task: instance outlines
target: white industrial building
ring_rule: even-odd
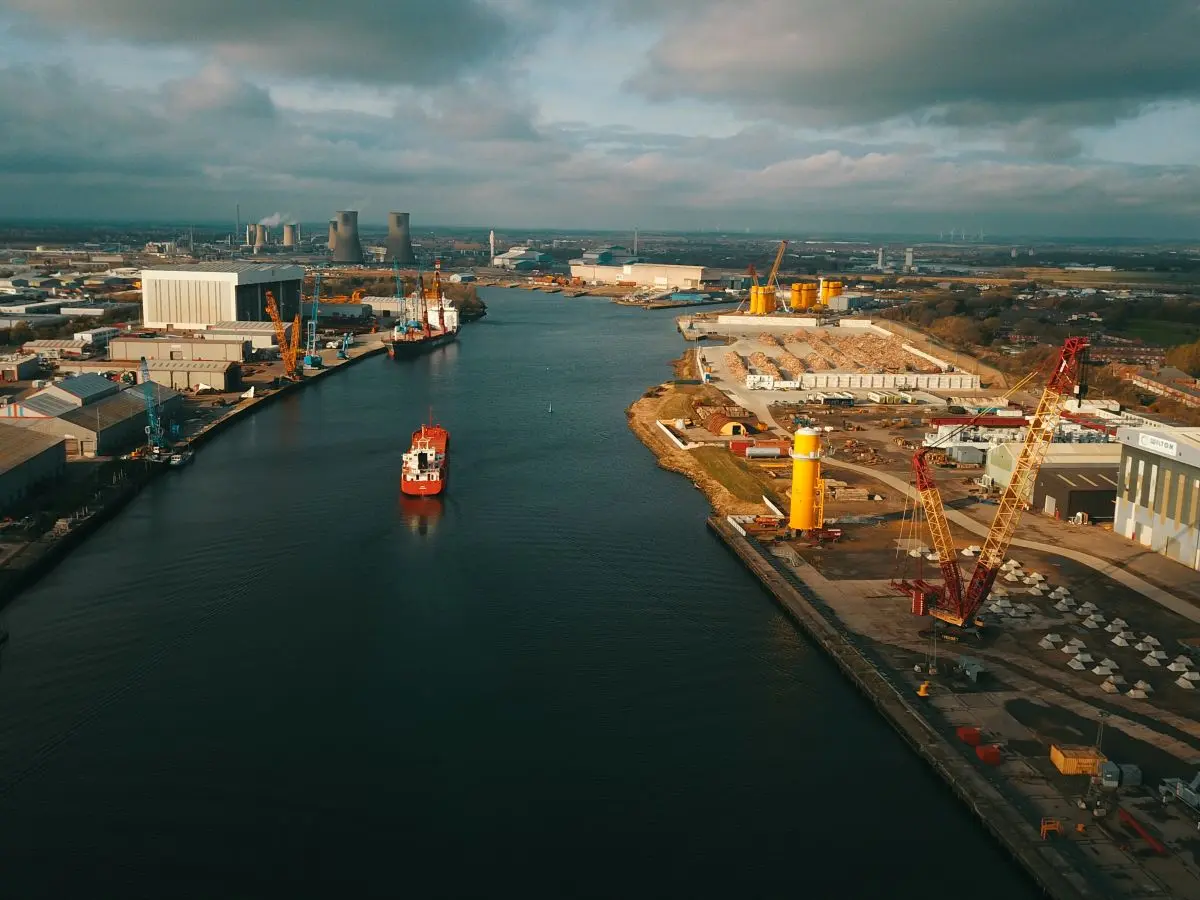
[[[1119,428],[1118,439],[1122,446],[1114,526],[1114,532],[1194,569],[1200,569],[1200,428],[1155,427]]]
[[[492,265],[497,268],[503,268],[515,270],[529,270],[552,264],[553,260],[549,255],[523,246],[518,246],[509,249],[505,253],[495,256],[492,260]]]
[[[571,276],[589,284],[625,284],[642,287],[655,287],[663,289],[699,288],[706,281],[710,280],[710,271],[702,266],[671,265],[648,263],[632,263],[621,265],[592,264],[581,259],[570,261]]]
[[[266,310],[266,292],[272,291],[283,319],[290,320],[299,312],[304,270],[296,265],[276,265],[234,261],[230,262],[207,262],[185,266],[147,269],[142,271],[142,292],[143,320],[146,327],[169,329],[203,329],[209,326],[234,321],[264,322],[269,320]]]

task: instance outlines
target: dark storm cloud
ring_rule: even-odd
[[[666,23],[661,41],[630,87],[658,98],[692,96],[787,114],[813,124],[857,123],[920,114],[961,127],[1023,120],[1051,109],[1058,123],[1104,124],[1129,114],[1150,101],[1200,95],[1200,10],[1195,0],[911,0],[902,4],[891,0],[754,0],[737,4],[708,0],[643,0],[642,11]]]
[[[513,35],[504,17],[480,0],[207,0],[0,0],[0,9],[19,14],[36,25],[126,42],[177,46],[213,52],[220,60],[253,70],[372,83],[435,84],[456,79],[462,72],[485,64],[508,49]]]

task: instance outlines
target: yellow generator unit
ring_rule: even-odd
[[[822,527],[823,511],[820,472],[820,432],[811,428],[801,428],[795,434],[792,456],[793,464],[789,526],[794,531],[809,531]]]

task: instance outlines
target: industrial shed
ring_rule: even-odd
[[[269,289],[275,297],[282,318],[289,321],[299,312],[304,269],[294,265],[275,265],[236,261],[232,262],[207,262],[184,266],[147,269],[142,272],[143,322],[149,328],[201,329],[220,323],[269,320],[266,310],[266,294]]]
[[[1091,521],[1109,521],[1114,518],[1118,482],[1116,465],[1057,465],[1041,469],[1035,482],[1032,509],[1056,518],[1069,519],[1080,513],[1086,514]]]
[[[38,357],[32,354],[28,355],[21,355],[16,354],[0,357],[0,381],[11,382],[36,379],[41,373],[41,369]]]
[[[142,387],[126,389],[86,405],[65,411],[54,417],[33,418],[29,417],[4,419],[6,425],[65,440],[67,458],[120,455],[145,443],[147,422],[145,400]],[[182,397],[175,391],[155,383],[154,392],[160,417],[166,423],[178,418],[182,408]]]
[[[220,322],[207,328],[201,335],[205,340],[236,340],[249,341],[254,350],[268,350],[276,346],[277,340],[273,322],[268,321],[260,322]],[[292,323],[290,320],[283,323],[286,336],[290,338]]]
[[[240,389],[241,367],[238,363],[207,360],[186,361],[174,360],[146,360],[152,382],[179,390],[186,390],[205,387],[224,392]]]
[[[1120,444],[1106,442],[1086,443],[1056,442],[1050,445],[1041,466],[1042,472],[1057,468],[1064,468],[1102,466],[1115,475],[1121,454]],[[1004,490],[1011,479],[1013,468],[1023,445],[1015,442],[993,444],[988,450],[984,477],[986,483],[997,489]],[[1040,510],[1040,505],[1034,507]]]
[[[705,428],[714,435],[723,436],[741,436],[750,433],[750,429],[743,423],[720,413],[716,413],[708,417],[705,422]]]
[[[109,344],[109,359],[116,361],[138,361],[143,357],[150,361],[166,360],[243,362],[249,359],[252,351],[250,341],[234,339],[209,339],[176,337],[172,336],[161,338],[138,338],[124,337],[113,339]]]
[[[35,491],[57,480],[64,474],[66,461],[66,441],[60,437],[44,434],[18,426],[0,425],[0,513],[8,513],[15,505]]]

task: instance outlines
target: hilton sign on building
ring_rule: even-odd
[[[1195,569],[1200,569],[1200,428],[1171,428],[1166,426],[1153,428],[1120,428],[1117,437],[1123,445],[1114,524],[1114,531],[1151,549]]]

